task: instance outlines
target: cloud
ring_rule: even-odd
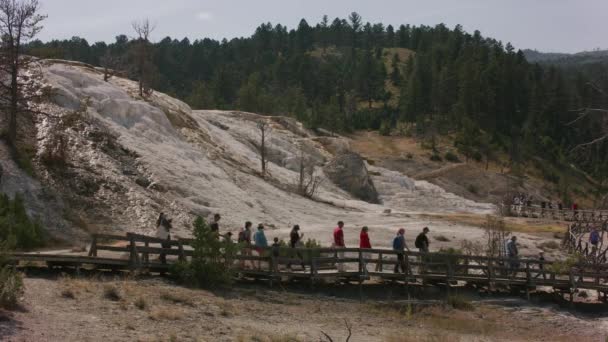
[[[211,12],[205,11],[201,11],[196,14],[196,18],[199,20],[204,21],[209,21],[213,19],[213,15]]]

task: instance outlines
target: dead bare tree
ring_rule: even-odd
[[[272,129],[268,121],[263,119],[257,122],[257,127],[260,132],[260,142],[259,147],[261,159],[261,172],[263,179],[266,175],[267,171],[267,154],[266,141]]]
[[[32,101],[41,94],[31,88],[31,83],[28,83],[29,79],[22,74],[23,70],[27,69],[33,60],[28,57],[22,55],[22,47],[25,42],[34,38],[43,28],[41,22],[47,17],[38,13],[40,6],[38,0],[0,0],[0,33],[1,37],[0,64],[0,108],[5,111],[8,117],[8,127],[7,136],[9,144],[15,145],[17,134],[17,119],[20,114],[33,112]]]
[[[151,95],[152,89],[152,84],[153,68],[150,59],[151,51],[150,40],[149,40],[151,33],[155,30],[155,25],[150,23],[149,19],[146,18],[140,22],[136,21],[132,23],[132,26],[137,35],[135,47],[135,71],[138,79],[139,87],[139,95],[143,97]]]
[[[487,240],[486,251],[486,256],[491,257],[504,257],[506,254],[506,244],[507,238],[511,233],[507,228],[502,218],[494,216],[489,215],[486,217],[486,221],[483,226]]]
[[[113,56],[109,50],[105,52],[105,53],[100,59],[100,63],[103,68],[103,78],[106,83],[109,79],[115,75],[115,69],[117,65],[117,59]]]
[[[297,192],[302,196],[309,198],[313,198],[322,182],[322,178],[317,175],[315,175],[314,164],[307,159],[304,154],[304,150],[301,148],[300,152],[299,161],[299,171],[297,187]]]
[[[572,148],[571,153],[577,152],[582,149],[595,145],[597,145],[608,140],[608,109],[604,108],[598,108],[584,107],[572,110],[572,112],[578,113],[577,118],[567,123],[566,126],[572,126],[583,120],[593,120],[601,127],[601,134],[587,142],[579,144]],[[604,97],[607,97],[608,95],[605,91],[593,83],[588,81],[587,85]]]
[[[349,342],[352,335],[352,326],[345,318],[344,320],[345,326],[347,330],[348,334],[345,340],[345,342]],[[328,340],[323,340],[323,338],[320,339],[320,342],[334,342],[333,338],[329,335],[323,331],[321,331],[321,334]]]

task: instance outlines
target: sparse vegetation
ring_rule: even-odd
[[[542,250],[555,250],[560,248],[560,244],[557,242],[553,240],[549,240],[551,241],[544,241],[537,245],[538,248]]]
[[[19,273],[4,261],[0,261],[0,308],[4,308],[11,309],[17,306],[19,298],[24,293],[23,279],[20,273]],[[5,258],[0,254],[0,260]],[[2,253],[2,247],[0,247],[0,253]]]
[[[181,304],[189,306],[194,306],[194,302],[193,302],[192,298],[191,298],[179,293],[169,292],[170,291],[165,291],[159,296],[162,300],[177,304]]]
[[[8,247],[18,249],[30,249],[44,246],[46,242],[46,235],[42,229],[40,223],[36,220],[32,220],[27,214],[23,198],[20,194],[16,194],[14,199],[11,199],[4,193],[0,195],[0,241],[6,241]]]
[[[447,300],[447,304],[453,308],[458,310],[469,311],[473,311],[474,307],[470,300],[458,295],[450,295]]]
[[[103,290],[103,297],[106,299],[113,301],[120,301],[122,298],[121,292],[117,286],[110,284],[105,284]]]
[[[233,266],[235,257],[238,250],[238,245],[221,240],[219,240],[206,223],[203,218],[199,217],[194,221],[194,240],[192,244],[194,251],[191,261],[184,261],[171,265],[171,274],[181,282],[193,286],[210,288],[228,286],[233,283],[234,270]]]
[[[474,184],[470,184],[468,185],[467,186],[467,191],[468,191],[473,194],[479,194],[479,190],[477,186]]]
[[[460,161],[460,160],[456,154],[450,151],[447,151],[444,156],[445,160],[454,163],[459,163]]]
[[[443,235],[435,235],[434,238],[435,240],[443,242],[450,242],[451,240],[447,237]]]
[[[148,316],[151,319],[157,321],[167,320],[174,321],[181,320],[184,316],[184,312],[177,308],[162,306],[164,307],[156,307],[152,308]]]
[[[145,298],[143,297],[138,297],[134,303],[135,306],[140,310],[145,310],[148,308],[148,304]]]
[[[435,153],[434,153],[428,158],[432,161],[439,162],[443,161],[442,157],[439,154]]]
[[[74,292],[71,288],[66,288],[61,291],[61,295],[63,298],[70,299],[75,299],[76,297],[75,293]]]

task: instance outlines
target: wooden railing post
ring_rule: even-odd
[[[97,255],[97,235],[95,234],[93,234],[92,239],[90,250],[88,255],[96,257]]]
[[[184,262],[182,261],[186,261],[186,259],[184,251],[183,244],[182,242],[178,240],[178,245],[179,255],[178,260]]]
[[[129,236],[130,246],[130,266],[131,270],[135,270],[139,265],[138,266],[139,261],[139,257],[137,253],[136,245],[135,240],[133,236]]]

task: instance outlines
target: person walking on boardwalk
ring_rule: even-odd
[[[274,259],[272,267],[275,272],[278,272],[278,264],[276,259],[280,257],[280,251],[281,245],[278,237],[274,237],[273,243],[271,247],[272,247],[272,254]]]
[[[343,229],[344,225],[344,221],[339,221],[337,226],[334,230],[333,232],[333,236],[334,240],[333,247],[337,249],[341,249],[345,248],[344,235]],[[337,263],[337,268],[339,272],[344,272],[345,270],[344,263],[340,262]],[[344,252],[338,252],[338,256],[339,260],[344,258]]]
[[[264,225],[260,223],[257,228],[257,230],[254,235],[253,237],[255,245],[256,253],[257,251],[258,256],[262,257],[264,252],[264,249],[268,247],[268,244],[267,239],[264,232]],[[257,264],[259,269],[261,266],[261,259],[260,261],[259,259]]]
[[[250,221],[247,221],[243,229],[239,233],[237,242],[242,245],[241,254],[244,256],[251,256],[251,246],[252,234],[251,230],[252,224]],[[241,260],[240,265],[241,263],[241,268],[245,268],[245,260]],[[253,263],[250,259],[250,264],[253,268]]]
[[[543,279],[546,280],[546,275],[544,269],[545,258],[544,257],[544,252],[540,251],[542,252],[539,252],[539,256],[538,260],[539,260],[538,266],[538,270],[539,270],[536,276],[535,275],[535,279],[540,277],[542,274]]]
[[[167,248],[171,248],[170,239],[170,231],[172,227],[172,220],[167,217],[162,211],[157,220],[156,225],[157,229],[156,236],[164,242],[161,242],[161,246],[163,249]],[[164,264],[166,263],[166,254],[163,252],[161,252],[159,257],[160,261]]]
[[[397,252],[397,263],[394,268],[394,273],[399,273],[400,268],[403,273],[407,273],[405,262],[405,257],[404,252],[405,250],[409,251],[409,248],[407,247],[404,235],[406,230],[402,228],[398,230],[396,237],[393,240],[393,250]]]
[[[589,237],[589,242],[592,246],[597,248],[600,241],[600,234],[596,227],[593,227],[591,230]]]
[[[517,237],[513,236],[509,242],[507,244],[507,254],[509,261],[510,268],[512,269],[512,276],[515,276],[520,265],[519,260],[519,254],[517,244]]]
[[[302,246],[302,242],[303,234],[300,234],[300,228],[298,224],[294,225],[290,233],[290,248],[295,249]],[[294,252],[296,253],[292,253],[291,257],[295,255],[299,259],[301,260],[301,264],[303,271],[305,268],[305,266],[303,257],[299,251]],[[292,269],[291,268],[291,262],[288,263],[288,268]]]
[[[360,237],[360,241],[359,248],[362,249],[370,249],[372,248],[370,240],[368,233],[368,228],[369,227],[365,226],[361,228]],[[367,260],[371,257],[371,253],[367,252],[362,252],[363,263],[362,266],[364,272],[366,273],[368,272],[367,267]]]
[[[429,241],[427,235],[430,231],[428,227],[424,227],[422,232],[418,235],[415,241],[415,247],[418,248],[419,252],[424,253],[428,253],[429,251]]]

